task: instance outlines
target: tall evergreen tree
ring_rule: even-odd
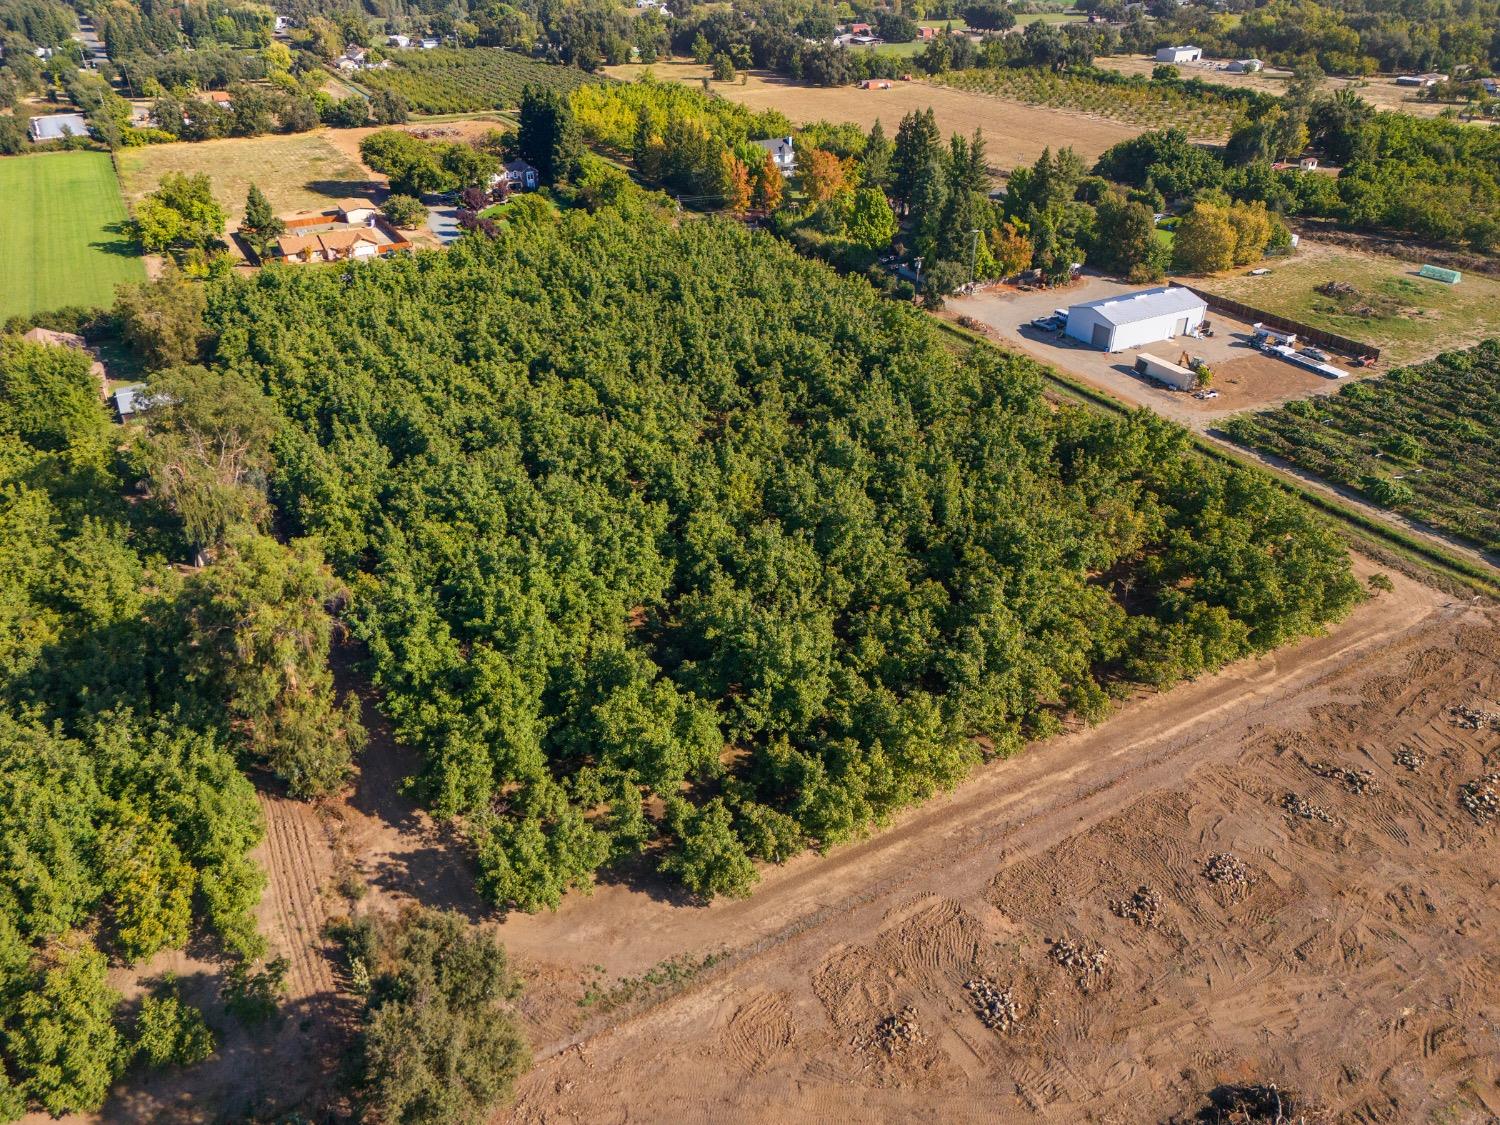
[[[924,111],[915,111],[904,117],[898,130],[891,161],[891,194],[902,206],[904,211],[909,211],[913,203],[919,179],[923,176],[932,160],[941,154],[941,138],[931,108]]]
[[[276,217],[267,198],[257,185],[252,182],[247,195],[245,217],[238,232],[258,255],[263,257],[268,246],[285,231],[285,224]]]
[[[553,89],[539,89],[528,85],[523,89],[519,113],[517,151],[519,156],[536,167],[544,183],[552,184],[573,179],[579,171],[582,154],[581,140],[568,103],[560,91]]]
[[[887,188],[891,173],[893,154],[893,144],[885,135],[881,122],[877,119],[873,125],[860,161],[862,183],[867,187],[883,190]]]

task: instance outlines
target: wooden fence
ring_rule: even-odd
[[[1283,332],[1295,333],[1300,339],[1319,346],[1331,348],[1351,357],[1367,356],[1374,360],[1380,357],[1380,348],[1273,314],[1197,288],[1179,281],[1169,283],[1186,288],[1206,301],[1210,307],[1250,323],[1260,323]]]

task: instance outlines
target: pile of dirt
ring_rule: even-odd
[[[1337,823],[1337,819],[1331,812],[1322,806],[1314,803],[1303,796],[1292,792],[1287,792],[1281,802],[1283,808],[1289,815],[1308,820],[1315,820],[1329,824]]]
[[[1418,749],[1403,745],[1394,755],[1394,762],[1411,772],[1419,772],[1426,763],[1427,757],[1425,753]]]
[[[1018,1007],[1010,991],[999,987],[991,979],[980,977],[967,981],[964,986],[980,1020],[986,1027],[1003,1033],[1012,1029],[1019,1021]]]
[[[1340,281],[1330,280],[1315,287],[1316,292],[1334,298],[1357,298],[1359,294],[1357,289],[1350,283]]]
[[[1488,824],[1500,815],[1500,771],[1495,771],[1484,775],[1461,786],[1459,792],[1459,804],[1481,824]]]
[[[1217,886],[1225,888],[1233,901],[1248,893],[1255,882],[1255,875],[1245,863],[1232,853],[1224,852],[1211,855],[1204,865],[1204,877]]]
[[[1110,965],[1110,954],[1102,947],[1066,938],[1050,939],[1052,959],[1059,965],[1072,971],[1075,981],[1082,990],[1089,991],[1101,984]]]
[[[1161,895],[1148,885],[1143,884],[1128,898],[1110,903],[1110,908],[1113,913],[1120,917],[1134,922],[1141,926],[1150,927],[1157,925],[1161,917],[1163,906]]]
[[[1322,761],[1309,762],[1309,768],[1321,777],[1339,782],[1350,794],[1361,796],[1378,790],[1378,786],[1371,771],[1364,769],[1356,769]]]

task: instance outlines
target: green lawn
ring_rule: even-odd
[[[115,284],[144,280],[144,267],[137,248],[116,229],[127,214],[109,155],[95,152],[66,152],[0,158],[0,244],[0,319],[73,305],[106,306],[113,302]]]

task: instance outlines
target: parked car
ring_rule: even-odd
[[[1032,327],[1040,331],[1049,332],[1056,332],[1064,328],[1065,322],[1054,314],[1033,319],[1030,323]]]
[[[1272,269],[1262,267],[1249,270],[1247,275],[1256,277],[1268,275],[1272,273]]]
[[[1320,349],[1313,347],[1305,347],[1300,350],[1300,354],[1304,357],[1312,359],[1321,362],[1327,362],[1329,358],[1328,354]]]

